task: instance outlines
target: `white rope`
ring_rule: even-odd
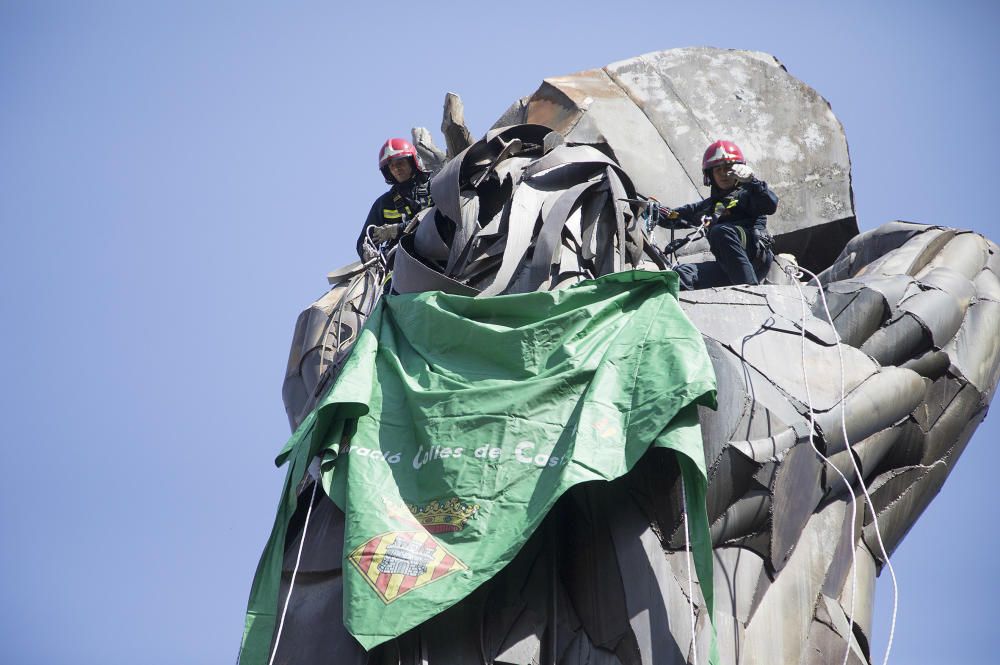
[[[805,363],[805,298],[802,292],[799,277],[806,272],[816,284],[821,302],[835,338],[840,368],[841,410],[841,429],[847,453],[867,504],[871,511],[874,529],[882,556],[890,573],[893,589],[893,606],[889,637],[882,665],[888,665],[893,640],[898,608],[898,582],[882,538],[875,507],[867,488],[862,472],[852,449],[846,426],[846,392],[845,365],[840,337],[835,328],[822,285],[817,275],[799,266],[788,266],[784,271],[792,276],[800,295],[803,312],[802,341],[802,361],[810,412],[810,423],[809,440],[814,449],[838,474],[850,486],[845,476],[816,447],[813,441],[813,426],[814,418]],[[856,552],[852,542],[852,592],[850,616],[850,632],[853,632],[856,589]],[[856,513],[854,491],[850,489],[852,504],[852,541],[853,537]],[[843,661],[846,665],[849,653],[850,635],[847,635],[848,648]]]
[[[856,547],[853,541],[856,523],[857,506],[853,488],[844,474],[819,450],[814,441],[815,417],[807,368],[805,336],[806,318],[806,300],[799,281],[800,272],[793,276],[794,269],[790,265],[787,270],[793,279],[799,294],[802,312],[801,317],[801,340],[800,347],[802,370],[809,413],[809,428],[808,437],[810,445],[818,456],[837,473],[846,486],[850,496],[851,516],[851,600],[849,614],[849,630],[845,638],[846,644],[842,665],[846,665],[849,658],[854,623],[855,603],[857,588],[857,570]],[[844,367],[841,359],[840,373],[841,383],[841,410],[842,418],[845,411],[846,389],[844,382]],[[840,340],[834,328],[838,352],[840,347]],[[849,455],[851,453],[845,432],[845,441]],[[833,329],[833,322],[831,317],[830,324]]]
[[[319,480],[314,478],[312,491],[309,502],[296,559],[292,574],[288,591],[282,611],[278,628],[275,638],[274,644],[268,665],[273,665],[279,645],[289,603],[294,588],[295,580],[300,564],[302,554],[317,488],[319,484]]]
[[[698,661],[696,623],[696,618],[694,604],[693,579],[691,561],[691,553],[686,492],[683,475],[681,473],[682,507],[682,514],[684,526],[685,540],[685,556],[687,568],[689,602],[691,626],[693,658],[693,665],[697,665]]]

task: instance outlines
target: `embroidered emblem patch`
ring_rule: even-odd
[[[382,534],[374,537],[354,550],[348,557],[349,561],[384,602],[388,604],[409,592],[438,580],[452,573],[469,569],[466,565],[453,555],[426,531],[396,531]]]

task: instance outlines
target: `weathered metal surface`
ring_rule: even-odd
[[[941,486],[985,413],[1000,378],[1000,249],[977,234],[941,227],[895,222],[849,239],[839,257],[810,253],[822,286],[785,283],[683,292],[679,302],[704,336],[720,384],[719,410],[699,412],[709,473],[708,510],[715,550],[716,630],[724,663],[781,665],[842,662],[869,664],[874,576],[885,562],[873,518],[890,555]],[[700,150],[718,131],[744,145],[760,172],[773,171],[787,216],[775,226],[804,247],[821,237],[841,242],[853,222],[844,136],[822,99],[790,77],[770,55],[688,49],[645,56],[577,75],[547,80],[536,94],[511,106],[498,128],[448,162],[434,179],[435,204],[396,259],[395,290],[450,289],[473,295],[560,288],[586,277],[624,269],[661,267],[631,208],[616,201],[638,191],[676,204],[697,197]],[[689,598],[679,474],[669,453],[654,451],[616,483],[581,486],[568,493],[510,566],[465,600],[400,638],[364,655],[340,624],[339,513],[323,496],[313,517],[286,627],[294,637],[275,662],[357,663],[679,663],[704,662],[711,630],[699,586]],[[346,291],[349,272],[334,277],[336,288],[299,318],[286,383],[290,419],[300,418],[351,341],[349,331],[331,326],[338,303],[350,304],[355,328],[365,317]],[[762,85],[782,101],[782,117],[768,120]],[[285,571],[291,570],[301,528],[294,527],[286,545]],[[870,490],[875,511],[864,505],[861,482]],[[830,307],[833,323],[827,323],[820,288]],[[565,141],[551,140],[550,127],[559,130]],[[528,120],[545,126],[505,127]]]
[[[863,636],[865,654],[869,653],[869,648],[873,616],[874,590],[877,572],[876,562],[869,552],[864,544],[859,542],[851,568],[843,586],[843,590],[838,598],[839,604],[842,610],[849,619],[853,619],[855,636]]]
[[[650,528],[649,520],[637,510],[615,510],[609,516],[610,530],[619,573],[625,593],[625,608],[629,622],[628,626],[635,640],[635,661],[681,665],[685,661],[684,654],[693,637],[688,619],[691,607],[663,554],[661,542]],[[617,501],[612,497],[612,505],[626,504],[628,497],[619,484]]]
[[[447,143],[447,158],[451,158],[462,152],[471,145],[473,141],[464,119],[464,106],[458,95],[450,92],[446,94],[441,129]]]
[[[327,275],[332,288],[318,300],[299,315],[295,328],[282,389],[282,395],[290,425],[294,430],[313,407],[321,394],[329,385],[330,379],[339,368],[378,296],[379,271],[374,268],[367,270],[359,261]]]
[[[854,638],[850,642],[846,662],[844,659],[845,641],[842,635],[852,634],[848,620],[844,616],[844,611],[826,596],[821,595],[816,611],[816,615],[811,625],[802,660],[803,665],[828,665],[832,663],[846,663],[846,665],[864,665],[868,662],[863,648]]]
[[[433,172],[437,172],[444,164],[447,160],[447,154],[436,146],[430,133],[425,127],[413,128],[411,133],[414,145],[426,169]]]
[[[857,232],[850,180],[850,163],[844,131],[825,100],[805,84],[791,76],[775,57],[758,52],[704,48],[686,48],[646,54],[597,69],[546,79],[533,95],[512,105],[495,126],[525,121],[549,126],[565,135],[568,142],[606,144],[619,163],[633,176],[636,189],[673,207],[700,198],[704,190],[700,165],[704,147],[717,138],[730,138],[742,147],[749,160],[783,201],[769,224],[778,241],[778,250],[794,252],[805,267],[827,266],[847,240]],[[684,253],[704,251],[704,243],[693,243]]]
[[[843,516],[843,503],[837,502],[812,515],[805,526],[800,540],[788,560],[787,569],[778,574],[760,599],[747,626],[746,643],[743,647],[744,662],[750,665],[799,662],[813,618],[814,609],[828,569],[832,562],[834,551],[829,545],[828,535],[838,533]]]
[[[739,663],[825,662],[819,654],[850,650],[849,662],[868,663],[874,570],[884,564],[870,509],[864,507],[851,457],[855,455],[874,500],[883,542],[891,553],[940,487],[982,417],[1000,370],[995,337],[983,334],[1000,305],[974,290],[989,268],[992,246],[983,239],[963,246],[985,252],[978,274],[929,268],[936,257],[927,247],[948,247],[935,239],[956,234],[931,227],[888,228],[902,257],[877,257],[862,243],[855,248],[878,262],[879,272],[855,264],[855,273],[824,287],[828,294],[872,294],[867,304],[854,297],[833,307],[837,321],[862,308],[885,310],[881,328],[865,339],[858,333],[874,325],[852,326],[851,345],[841,346],[847,364],[846,395],[839,395],[839,362],[828,324],[819,320],[816,289],[803,289],[807,322],[796,321],[794,286],[734,287],[683,294],[682,306],[703,330],[722,389],[719,411],[702,413],[706,455],[710,465],[709,513],[716,547],[716,627],[723,656]],[[698,649],[707,648],[703,599],[687,597],[683,534],[676,472],[652,456],[615,487],[584,487],[560,504],[560,513],[489,586],[410,634],[367,655],[368,662],[538,662],[555,651],[554,662],[658,663],[689,662],[694,652],[689,625],[692,610],[699,624]],[[339,576],[332,553],[338,550],[335,509],[317,512],[304,555],[306,571],[289,611],[291,635],[306,646],[278,654],[280,658],[336,653],[338,659],[314,662],[365,662],[346,631],[329,628],[339,615]],[[911,369],[878,366],[857,348],[899,320],[886,317],[902,311],[921,293],[933,293],[945,312],[966,311],[958,324],[944,326],[953,339],[932,339],[934,362],[922,354],[904,360],[937,368],[933,380]],[[808,447],[808,400],[798,352],[803,326],[813,408],[816,412],[815,444],[848,479],[858,502],[858,518],[851,524],[844,482]],[[880,273],[892,264],[927,278],[927,282]],[[298,549],[295,535],[288,542],[289,554]],[[866,236],[874,244],[886,242],[875,233]]]

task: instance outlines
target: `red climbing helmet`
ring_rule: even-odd
[[[705,186],[711,185],[710,172],[714,167],[725,164],[745,163],[745,159],[741,150],[735,143],[727,140],[717,140],[710,145],[706,150],[703,157],[702,168],[704,179]]]
[[[412,144],[404,139],[400,138],[390,138],[383,145],[379,151],[379,168],[388,183],[395,183],[388,169],[388,163],[397,159],[409,158],[415,170],[423,173],[427,173],[416,150]]]

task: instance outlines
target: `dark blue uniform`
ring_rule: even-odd
[[[713,184],[710,198],[674,209],[686,226],[698,227],[705,215],[714,218],[707,231],[709,245],[718,265],[704,264],[681,264],[677,269],[683,286],[688,289],[741,284],[756,285],[767,271],[773,258],[769,245],[770,238],[766,230],[766,216],[776,212],[778,198],[763,181],[755,178],[724,194]],[[677,224],[677,220],[661,220],[660,225]]]
[[[429,175],[415,170],[414,175],[406,182],[394,184],[387,192],[376,199],[369,212],[360,235],[356,244],[356,249],[359,257],[363,258],[362,251],[363,242],[370,227],[397,223],[410,220],[420,211],[432,204],[429,189]]]

